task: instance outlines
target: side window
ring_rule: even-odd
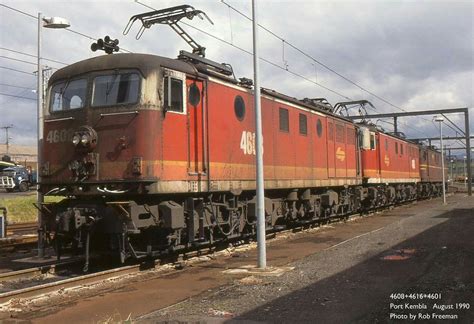
[[[316,123],[316,129],[318,137],[321,137],[322,135],[323,128],[322,127],[322,123],[320,119],[318,119]]]
[[[307,116],[305,114],[301,114],[300,112],[299,117],[299,133],[303,135],[307,135]]]
[[[188,97],[189,104],[195,107],[200,103],[201,97],[200,99],[201,96],[199,88],[195,82],[189,86]]]
[[[164,79],[164,105],[167,111],[180,112],[184,111],[183,106],[184,108],[183,101],[183,80],[177,79],[167,75]]]
[[[388,151],[389,146],[388,141],[388,139],[385,139],[385,151]]]
[[[243,120],[245,116],[245,103],[243,99],[240,95],[237,95],[234,100],[234,110],[236,117],[239,121],[243,121]]]
[[[403,146],[403,144],[400,144],[401,155],[405,154],[404,153]]]
[[[163,94],[161,98],[163,99],[163,110],[182,114],[186,113],[187,100],[188,94],[191,98],[193,96],[195,97],[189,99],[194,101],[198,98],[193,93],[192,86],[190,87],[190,91],[189,95],[187,90],[186,81],[186,73],[170,70],[165,68],[163,71],[163,84],[162,86]],[[191,106],[193,104],[190,102]]]
[[[287,109],[283,108],[279,108],[279,127],[280,131],[287,132],[289,132],[289,113]]]
[[[395,145],[395,153],[398,154],[398,142],[396,142]]]
[[[375,133],[370,133],[370,148],[371,150],[375,150],[376,148],[376,146]]]

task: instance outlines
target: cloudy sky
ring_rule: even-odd
[[[261,85],[298,98],[326,97],[332,104],[348,99],[369,99],[379,112],[392,112],[461,107],[473,107],[474,37],[474,6],[472,1],[316,1],[263,1],[259,0],[259,23],[272,33],[260,29],[261,73]],[[126,37],[122,32],[130,16],[151,10],[143,5],[159,9],[186,3],[206,12],[215,25],[197,18],[184,21],[201,30],[183,26],[198,43],[206,47],[206,57],[218,61],[232,64],[237,77],[252,77],[252,36],[251,23],[244,15],[251,16],[251,0],[162,1],[140,0],[81,1],[77,0],[58,1],[0,0],[0,126],[15,125],[10,131],[11,143],[34,145],[36,138],[36,101],[8,96],[4,94],[34,99],[36,84],[34,73],[36,60],[37,42],[37,15],[40,11],[46,16],[61,16],[70,20],[71,30],[82,34],[60,30],[43,29],[43,55],[46,65],[55,69],[71,63],[101,54],[89,51],[92,40],[109,35],[120,40],[120,47],[129,51],[175,57],[180,49],[191,50],[168,26],[154,26],[145,32],[140,40],[135,39],[138,23]],[[431,116],[400,119],[399,129],[412,138],[439,135]],[[461,116],[450,115],[456,125],[464,125]],[[380,120],[379,125],[390,131],[393,126]],[[457,135],[453,129],[445,126],[445,135]],[[357,86],[326,68],[321,63],[357,84]],[[309,55],[311,59],[292,48],[289,44]],[[3,130],[0,134],[0,142],[6,142]],[[450,147],[459,147],[462,143],[452,142]],[[473,121],[469,130],[474,133]],[[474,116],[471,109],[471,121]]]

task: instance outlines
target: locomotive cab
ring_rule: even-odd
[[[160,162],[162,158],[164,121],[169,113],[186,114],[186,74],[177,70],[196,73],[189,64],[150,55],[133,54],[120,54],[112,56],[99,57],[76,63],[57,72],[50,78],[45,110],[44,143],[43,162],[41,168],[42,181],[41,188],[44,193],[65,195],[90,194],[107,194],[114,191],[132,190],[137,192],[144,192],[146,186],[160,178]],[[100,182],[103,186],[94,186]],[[79,188],[88,189],[79,192]]]

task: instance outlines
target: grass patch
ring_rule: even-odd
[[[0,199],[0,207],[6,207],[8,211],[8,223],[15,223],[30,222],[37,221],[37,215],[38,211],[33,205],[37,200],[36,193],[32,193],[31,195],[23,196],[17,196],[10,198],[6,198]],[[56,202],[61,201],[65,197],[51,197],[47,196],[49,197],[45,197],[45,202]]]

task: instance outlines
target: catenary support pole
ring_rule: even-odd
[[[42,161],[42,153],[41,151],[43,136],[43,77],[41,57],[41,35],[43,22],[43,18],[42,13],[38,13],[37,48],[37,113],[38,117],[37,126],[37,135],[38,139],[37,146],[37,168],[36,166],[38,188],[37,193],[37,203],[39,207],[43,202],[43,195],[39,189],[39,185],[41,182],[41,174],[40,170]],[[40,210],[38,212],[38,257],[44,257],[44,246],[42,228],[42,214]]]
[[[466,143],[466,163],[468,163],[467,168],[467,191],[469,196],[472,196],[472,180],[471,159],[471,147],[470,142],[469,113],[468,109],[464,112],[465,118],[465,133],[466,137],[465,141]]]
[[[259,62],[258,39],[257,5],[256,0],[252,0],[252,15],[253,21],[252,25],[253,29],[253,53],[254,75],[254,99],[256,131],[256,196],[257,202],[256,206],[257,224],[258,265],[257,266],[262,269],[266,268],[266,228],[264,202],[264,190],[263,167],[263,142],[262,129],[261,106],[259,79]]]
[[[446,196],[445,187],[446,185],[444,163],[445,159],[443,143],[443,139],[442,124],[444,122],[439,122],[440,130],[440,139],[441,153],[441,157],[442,177],[442,184],[443,200],[443,204],[446,205]]]

